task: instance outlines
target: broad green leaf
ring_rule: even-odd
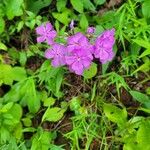
[[[10,111],[6,112],[10,114],[14,117],[12,118],[14,118],[19,121],[20,121],[22,114],[22,107],[18,104],[17,103],[15,104],[11,107],[12,108],[8,110]]]
[[[35,113],[39,110],[40,106],[40,100],[36,90],[34,80],[31,78],[28,79],[22,82],[19,82],[12,86],[11,90],[6,94],[5,95],[3,98],[4,98],[4,102],[15,102],[19,101],[22,106],[25,107],[23,106],[28,106],[28,108],[31,113]]]
[[[0,49],[5,50],[6,52],[7,48],[6,45],[0,42]]]
[[[22,136],[22,124],[20,123],[18,123],[14,129],[13,136],[18,140],[20,140]]]
[[[57,75],[55,80],[56,82],[56,90],[55,94],[58,98],[61,97],[63,93],[61,92],[60,91],[61,85],[63,80],[63,76],[64,74],[63,70],[61,71],[60,69],[60,71]]]
[[[94,3],[97,5],[101,5],[105,3],[107,1],[105,0],[94,0]]]
[[[0,33],[2,33],[3,32],[5,27],[5,23],[4,19],[0,17]]]
[[[26,100],[27,107],[28,105],[29,110],[31,113],[35,113],[39,110],[40,106],[40,101],[37,95],[37,92],[35,88],[35,84],[33,79],[29,79],[25,82],[27,82],[26,85],[25,89],[23,89],[23,92],[25,92],[24,101],[23,99],[24,103]]]
[[[56,6],[58,11],[59,12],[63,11],[63,10],[66,6],[67,0],[57,0]]]
[[[14,77],[12,71],[12,67],[9,65],[4,64],[0,64],[0,81],[3,81],[1,82],[8,85],[12,85]]]
[[[59,33],[60,25],[60,24],[56,19],[55,24],[55,28],[58,33]]]
[[[139,102],[140,102],[146,106],[148,108],[150,108],[150,97],[147,96],[147,95],[137,91],[130,91],[130,93],[134,99],[138,101]]]
[[[71,19],[69,17],[70,11],[68,10],[63,11],[62,13],[58,13],[56,12],[52,13],[53,17],[59,21],[60,22],[64,24],[64,25],[68,25],[68,23],[69,23]]]
[[[26,52],[23,51],[19,53],[19,61],[23,67],[25,65],[27,60],[27,56]]]
[[[150,18],[150,12],[149,14],[150,6],[150,1],[149,0],[145,0],[142,5],[142,12],[145,18]]]
[[[8,90],[10,91],[6,93],[3,98],[5,103],[12,102],[16,102],[20,100],[22,96],[23,92],[21,93],[23,85],[24,85],[24,82],[20,83],[18,83],[14,84],[10,90]]]
[[[25,127],[30,127],[32,124],[32,122],[30,118],[28,117],[24,118],[23,117],[22,121]]]
[[[26,70],[24,68],[18,67],[14,67],[13,69],[12,67],[12,72],[14,75],[14,80],[16,81],[20,81],[26,79],[27,75],[26,74]]]
[[[6,6],[6,14],[9,20],[11,20],[16,16],[21,16],[23,13],[22,7],[23,3],[23,0],[5,0]]]
[[[48,108],[44,114],[42,118],[42,122],[45,121],[57,122],[58,121],[62,118],[64,114],[64,110],[58,107],[53,107],[55,108]]]
[[[41,9],[50,5],[52,1],[53,0],[27,0],[27,10],[34,12],[35,14],[39,14],[38,13]]]
[[[144,150],[149,150],[150,148],[149,140],[150,138],[150,133],[149,135],[150,129],[150,121],[148,120],[144,120],[141,124],[139,129],[137,133],[137,142],[141,150],[142,148],[143,150],[143,144],[144,146]]]
[[[124,127],[125,124],[127,120],[127,112],[125,108],[121,109],[111,104],[104,104],[103,108],[104,110],[104,112],[107,118],[111,121],[115,123],[118,123],[116,124],[120,127]]]
[[[52,137],[53,137],[52,133],[48,131],[44,131],[38,130],[36,134],[34,135],[32,139],[32,143],[31,150],[49,150],[50,146],[50,144],[52,141]]]
[[[6,127],[2,126],[1,125],[0,132],[1,142],[6,143],[6,141],[9,141],[10,137],[10,133],[8,129]]]
[[[0,107],[0,112],[4,113],[8,111],[13,105],[13,102],[10,102],[8,103],[1,108]]]
[[[88,25],[88,21],[85,15],[86,14],[82,14],[80,20],[80,27],[85,30],[87,29]]]
[[[92,0],[82,0],[83,4],[83,7],[88,10],[95,11],[95,9],[96,9],[94,5],[91,1]]]
[[[80,13],[83,13],[83,4],[81,0],[70,0],[71,3],[74,9]]]
[[[89,79],[92,78],[96,75],[97,71],[97,64],[93,63],[92,63],[89,69],[85,70],[83,74],[83,76],[85,79]]]
[[[24,21],[19,21],[18,25],[17,26],[17,32],[18,32],[22,29],[24,25]]]
[[[56,100],[52,97],[50,97],[44,100],[44,104],[43,105],[47,107],[49,107],[53,105],[54,105]]]

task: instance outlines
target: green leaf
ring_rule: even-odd
[[[22,120],[25,127],[30,127],[32,124],[32,122],[30,118],[28,117],[24,118]]]
[[[35,14],[39,14],[38,13],[41,9],[50,5],[52,1],[53,0],[27,0],[27,10],[34,12]]]
[[[82,14],[80,20],[80,27],[85,30],[87,29],[88,25],[88,21],[85,15],[86,14]]]
[[[150,133],[149,135],[150,129],[150,121],[148,120],[144,120],[141,124],[139,129],[137,133],[137,142],[140,148],[143,149],[143,144],[144,146],[144,150],[149,150],[150,148],[149,140],[150,138]]]
[[[107,118],[111,121],[115,123],[118,123],[116,124],[120,127],[124,127],[125,124],[127,120],[127,112],[125,108],[121,109],[111,104],[104,104],[103,108],[104,110],[104,112]]]
[[[3,32],[5,27],[5,23],[4,19],[0,17],[0,33],[2,33]]]
[[[83,13],[83,4],[81,0],[70,0],[71,3],[74,9],[80,13]]]
[[[48,108],[44,114],[42,118],[42,122],[45,121],[57,122],[58,121],[63,117],[64,111],[64,110],[58,107],[53,107],[55,108]]]
[[[23,102],[26,102],[27,106],[28,106],[29,110],[31,113],[35,113],[39,110],[40,106],[40,101],[37,95],[37,92],[35,88],[35,84],[33,79],[31,78],[30,80],[29,78],[26,82],[25,90],[24,88],[23,91],[25,94],[24,99],[23,97]]]
[[[105,0],[94,0],[94,3],[97,5],[101,5],[105,3],[107,1]]]
[[[137,91],[130,91],[130,93],[134,99],[138,101],[139,102],[140,102],[146,106],[148,108],[150,108],[150,97],[147,96],[147,95]]]
[[[140,71],[143,72],[148,72],[150,69],[150,62],[148,61],[146,62],[137,68],[132,74],[134,74]]]
[[[88,10],[95,11],[96,9],[93,3],[89,0],[82,0],[83,4],[83,7]]]
[[[7,48],[6,45],[0,42],[0,49],[5,50],[6,52]]]
[[[22,107],[18,104],[14,104],[11,108],[10,110],[9,108],[9,111],[7,113],[11,114],[13,117],[14,118],[19,121],[20,121],[22,114]]]
[[[150,48],[148,49],[147,49],[138,57],[141,58],[145,56],[150,55]]]
[[[22,136],[22,124],[20,123],[18,123],[16,127],[14,129],[13,136],[18,140],[20,140]]]
[[[4,113],[8,111],[13,105],[13,102],[10,102],[8,103],[1,108],[0,107],[0,112]]]
[[[59,21],[60,22],[64,24],[64,25],[68,25],[68,23],[69,23],[71,19],[69,18],[70,12],[71,14],[70,10],[66,9],[68,10],[63,11],[62,13],[58,13],[56,12],[52,13],[53,17]]]
[[[67,0],[57,0],[56,6],[58,11],[59,12],[63,11],[63,10],[66,6]]]
[[[147,41],[142,39],[134,39],[133,41],[139,45],[140,46],[145,48],[150,49],[150,42]]]
[[[85,79],[89,79],[92,78],[96,75],[97,71],[97,64],[93,63],[92,63],[89,69],[85,70],[83,74],[83,76]]]
[[[19,61],[23,67],[26,63],[27,59],[27,57],[26,52],[23,51],[19,53],[19,57],[20,55],[19,60]]]
[[[26,79],[27,75],[26,74],[26,70],[24,68],[18,67],[14,67],[13,69],[12,67],[12,72],[14,76],[14,80],[16,81],[20,81]]]
[[[17,26],[17,32],[18,32],[22,29],[24,25],[24,21],[19,21],[18,25]]]
[[[70,110],[75,112],[76,115],[82,114],[80,113],[81,111],[80,112],[81,104],[81,99],[78,97],[73,97],[70,102]]]
[[[32,139],[32,143],[31,150],[49,150],[50,146],[50,143],[52,143],[53,134],[52,133],[48,131],[38,130],[36,134],[34,135]]]
[[[9,20],[11,20],[16,16],[21,16],[23,13],[22,9],[23,1],[24,0],[5,0],[6,6],[6,14]]]
[[[145,0],[142,5],[142,12],[145,18],[150,18],[150,12],[149,14],[150,6],[150,1],[149,0]]]
[[[52,97],[50,97],[44,100],[44,104],[43,105],[47,107],[49,107],[53,105],[54,105],[56,100]]]
[[[0,81],[3,81],[1,82],[8,85],[12,85],[14,77],[12,71],[12,67],[9,65],[4,64],[0,64]]]

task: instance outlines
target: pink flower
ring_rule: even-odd
[[[54,42],[54,38],[55,38],[57,33],[56,32],[53,28],[53,25],[52,27],[51,23],[48,22],[44,25],[42,25],[36,28],[36,33],[40,36],[37,37],[37,41],[38,43],[45,42],[45,41],[50,45],[52,45]]]
[[[113,59],[114,55],[113,48],[115,42],[114,33],[115,35],[115,30],[113,29],[109,30],[104,31],[99,37],[98,36],[95,42],[95,47],[94,54],[95,58],[99,58],[101,63],[103,63],[103,64],[107,62],[107,61],[111,61]]]
[[[93,57],[88,51],[85,50],[87,49],[84,49],[80,47],[81,48],[77,48],[73,50],[72,50],[70,54],[67,54],[69,55],[65,57],[66,59],[66,63],[69,67],[70,71],[72,71],[76,73],[78,75],[82,75],[84,70],[89,68],[91,64]]]
[[[47,50],[45,53],[45,57],[48,59],[52,59],[52,66],[56,67],[65,65],[66,64],[65,57],[65,53],[66,55],[65,50],[65,46],[60,44],[56,44],[56,42],[52,47],[52,48]]]
[[[95,32],[95,28],[93,27],[88,27],[87,30],[88,35],[89,34],[93,34]]]
[[[75,49],[82,48],[87,50],[85,51],[88,51],[92,53],[93,51],[93,47],[89,42],[86,36],[79,32],[74,35],[70,36],[67,40],[67,47],[68,51],[71,51]]]

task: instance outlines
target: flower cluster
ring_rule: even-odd
[[[52,60],[52,66],[56,67],[60,66],[67,65],[70,71],[75,73],[79,75],[82,75],[84,70],[89,68],[91,64],[94,57],[99,59],[101,63],[105,63],[112,60],[114,56],[113,50],[113,46],[115,42],[114,36],[115,32],[115,30],[113,29],[104,31],[104,32],[95,39],[94,43],[90,43],[90,40],[83,34],[79,32],[75,34],[68,37],[65,45],[60,43],[56,43],[55,40],[57,33],[54,29],[52,25],[49,22],[44,25],[42,25],[36,28],[36,33],[38,34],[37,41],[38,42],[47,42],[50,46],[50,47],[45,53],[45,57]],[[95,28],[90,26],[87,30],[87,35],[91,35],[95,32]],[[73,28],[73,21],[70,26]]]

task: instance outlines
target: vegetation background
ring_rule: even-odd
[[[53,0],[0,0],[0,149],[3,150],[123,150],[150,150],[150,146],[149,142],[150,136],[150,53],[150,0]],[[66,68],[62,67],[56,68],[52,67],[50,61],[44,58],[44,51],[49,47],[45,44],[37,44],[36,39],[35,28],[45,22],[50,21],[54,26],[56,30],[62,38],[59,40],[63,40],[63,36],[70,33],[69,26],[71,20],[75,20],[75,25],[74,32],[86,32],[87,26],[92,26],[96,27],[95,35],[98,35],[107,29],[116,28],[116,43],[114,47],[115,55],[113,61],[103,65],[95,60],[94,64],[82,77],[69,72]]]

